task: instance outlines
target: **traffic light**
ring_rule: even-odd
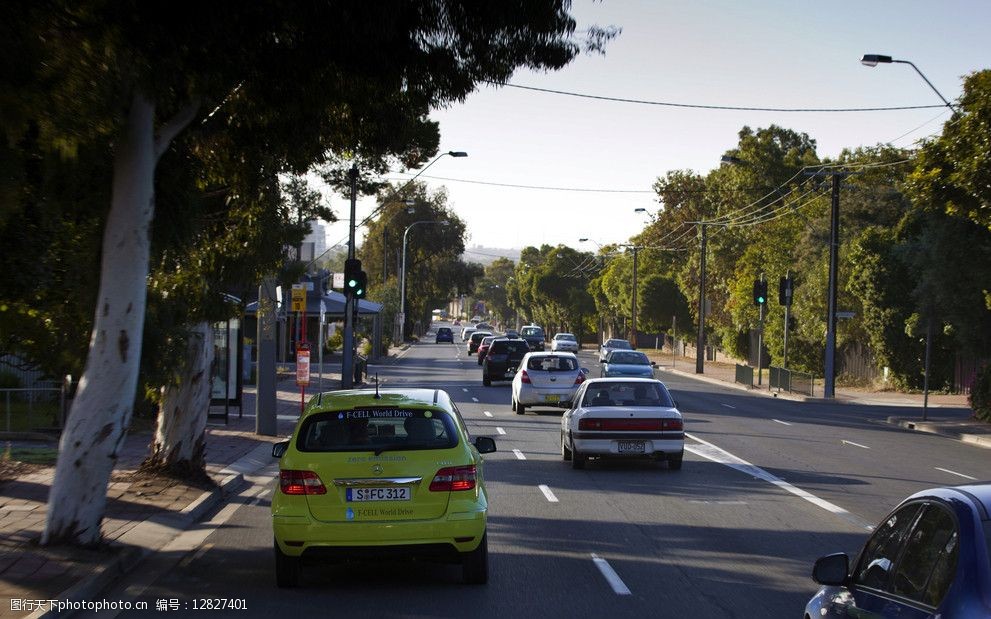
[[[759,279],[754,281],[753,292],[754,302],[756,306],[760,307],[767,303],[767,282],[763,280]]]
[[[781,305],[790,306],[793,300],[795,284],[792,277],[788,276],[789,277],[781,277],[779,281],[779,302]]]
[[[354,288],[354,296],[359,299],[364,298],[367,291],[367,275],[365,271],[359,271],[356,277],[356,284]]]
[[[348,259],[345,261],[344,284],[344,291],[346,295],[350,295],[355,294],[359,283],[359,275],[361,272],[361,262],[357,259]]]

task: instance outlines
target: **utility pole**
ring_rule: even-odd
[[[701,236],[700,271],[697,342],[696,349],[696,374],[702,374],[704,370],[705,336],[704,338],[705,309],[706,263],[707,231],[706,223],[700,222]]]
[[[353,314],[358,302],[353,294],[346,294],[345,312],[345,324],[343,338],[342,381],[341,386],[346,389],[353,387],[354,349],[354,318]],[[355,244],[356,220],[356,199],[358,170],[355,163],[349,171],[350,189],[350,211],[348,259],[354,259],[356,251]]]
[[[632,246],[633,254],[633,267],[632,290],[631,328],[631,343],[634,349],[638,348],[637,335],[637,296],[638,274],[638,252],[639,248],[636,244]]]
[[[829,269],[827,324],[827,330],[825,356],[824,398],[830,399],[835,397],[835,372],[837,289],[838,252],[840,243],[839,234],[839,210],[840,182],[844,174],[839,172],[832,172],[832,182]]]

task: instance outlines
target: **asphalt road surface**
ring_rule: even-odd
[[[172,616],[289,617],[717,617],[798,617],[817,588],[809,576],[815,558],[835,551],[857,552],[871,527],[905,496],[923,488],[983,479],[991,468],[991,452],[936,436],[909,432],[883,423],[895,408],[791,402],[747,393],[659,370],[658,375],[671,389],[686,420],[686,452],[683,470],[671,472],[663,463],[593,462],[583,471],[572,470],[560,457],[560,409],[529,409],[523,417],[511,412],[509,382],[483,387],[477,361],[458,340],[455,344],[414,344],[397,362],[371,367],[385,386],[431,386],[450,392],[474,434],[495,437],[499,452],[487,455],[484,473],[490,498],[489,537],[490,581],[482,587],[461,584],[459,567],[410,561],[309,567],[298,590],[275,588],[269,501],[277,472],[275,462],[213,515],[107,592],[105,598],[148,601],[150,610],[119,613],[127,618],[156,613]],[[599,368],[593,353],[582,352],[580,361],[597,377]],[[209,609],[224,600],[237,608]]]

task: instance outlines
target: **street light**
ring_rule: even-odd
[[[438,224],[444,226],[449,226],[449,220],[421,220],[412,223],[406,227],[403,237],[403,242],[400,283],[400,310],[398,324],[398,340],[404,338],[405,316],[405,299],[406,277],[406,251],[409,231],[417,225],[426,224]]]
[[[873,67],[880,63],[897,63],[910,65],[951,111],[956,111],[953,105],[945,98],[916,66],[911,61],[894,59],[890,56],[875,54],[864,54],[860,62],[866,66]],[[922,421],[926,421],[927,417],[931,348],[931,344],[933,328],[932,321],[932,310],[930,306],[927,310],[927,320],[924,371],[924,396]]]

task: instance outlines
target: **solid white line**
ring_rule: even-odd
[[[842,440],[841,443],[857,447],[864,449],[870,449],[870,447],[861,444],[846,440]]]
[[[550,502],[554,503],[559,502],[557,498],[550,489],[547,485],[538,485],[538,487],[547,499]]]
[[[939,467],[933,467],[937,470],[944,472],[964,478],[970,480],[976,481],[977,478],[947,469]]]
[[[512,450],[518,460],[526,460],[526,456],[518,449],[514,449]]]
[[[794,425],[790,423],[776,419],[773,419],[771,420],[775,422],[784,425],[789,426]]]
[[[768,482],[840,517],[865,530],[871,530],[872,524],[862,520],[843,508],[822,499],[806,491],[796,487],[768,472],[730,453],[715,445],[686,432],[686,436],[702,445],[685,445],[685,450],[715,462],[728,466],[751,476]]]
[[[502,428],[501,427],[497,427],[496,429],[499,435],[506,435],[506,431]]]
[[[491,412],[487,411],[483,411],[483,414],[487,417],[493,417],[493,415]]]
[[[631,595],[631,592],[619,576],[606,560],[599,557],[593,552],[591,556],[596,566],[610,585],[616,594],[621,595]]]
[[[723,406],[728,408],[735,409],[736,407],[726,404],[720,404]]]

